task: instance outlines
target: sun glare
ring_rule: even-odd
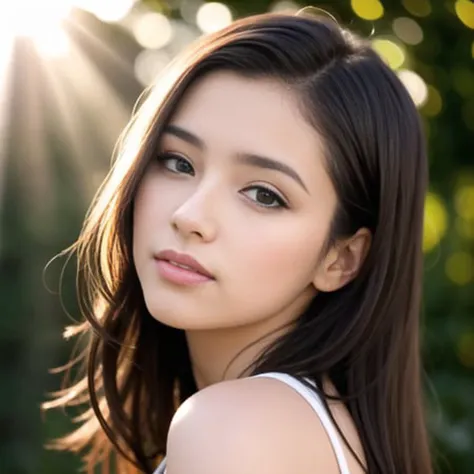
[[[89,199],[98,184],[91,182],[91,175],[104,175],[105,164],[96,159],[98,150],[112,150],[119,133],[126,124],[131,112],[125,99],[103,76],[102,69],[84,47],[85,39],[103,55],[107,54],[109,66],[133,76],[133,65],[124,61],[117,65],[120,54],[113,45],[107,44],[81,23],[74,10],[79,9],[94,15],[103,22],[121,22],[135,4],[135,0],[0,0],[0,140],[0,198],[2,194],[2,171],[8,159],[6,133],[15,132],[8,140],[18,144],[14,161],[21,175],[34,211],[31,218],[40,222],[46,216],[39,208],[46,210],[55,207],[46,199],[55,195],[50,192],[54,178],[52,172],[52,136],[60,136],[59,143],[68,149],[68,164],[79,186],[81,197]],[[67,34],[73,21],[77,27],[74,36]],[[41,207],[36,205],[41,199]]]
[[[15,38],[26,37],[31,39],[42,57],[54,57],[67,55],[70,46],[68,37],[62,27],[63,21],[67,19],[73,7],[89,11],[102,21],[107,22],[114,22],[121,21],[130,11],[137,0],[19,0],[8,2],[1,0],[0,7],[0,53],[10,51]]]
[[[44,0],[40,2],[33,0],[23,0],[15,2],[5,2],[0,5],[0,44],[3,49],[10,46],[15,37],[27,37],[31,39],[38,48],[41,53],[46,56],[54,56],[64,54],[68,48],[68,40],[66,35],[61,28],[61,23],[68,17],[73,5],[73,0]]]

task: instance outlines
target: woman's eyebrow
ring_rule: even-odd
[[[198,137],[192,133],[176,125],[168,124],[163,128],[162,132],[163,134],[167,133],[175,136],[202,150],[205,149],[205,145],[203,141]]]
[[[272,158],[267,157],[251,153],[246,153],[242,152],[237,154],[236,159],[241,164],[265,169],[269,169],[281,172],[292,178],[294,180],[309,194],[308,190],[302,179],[296,171],[286,164]],[[171,134],[185,141],[201,150],[206,148],[203,140],[191,132],[176,125],[169,124],[164,127],[163,133]]]
[[[237,153],[237,161],[242,164],[261,168],[275,170],[285,174],[290,177],[294,180],[309,194],[309,192],[303,181],[299,175],[294,169],[282,162],[271,158],[255,154],[249,153]]]

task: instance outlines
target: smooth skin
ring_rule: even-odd
[[[370,245],[370,233],[364,228],[322,254],[337,203],[337,197],[326,170],[323,141],[301,115],[296,98],[284,85],[272,80],[254,80],[219,71],[197,82],[186,94],[163,135],[156,159],[150,164],[137,192],[134,213],[134,260],[148,310],[159,322],[185,330],[195,379],[200,390],[179,408],[169,432],[167,474],[276,473],[338,473],[338,467],[326,434],[309,405],[293,390],[277,380],[237,378],[262,350],[286,329],[278,329],[296,320],[318,291],[334,291],[355,277]],[[154,255],[167,248],[192,255],[215,276],[214,280],[197,286],[183,287],[164,280],[157,271]],[[334,413],[354,449],[361,453],[360,443],[350,417],[342,405],[334,405]],[[261,341],[233,360],[240,350],[261,337]],[[353,458],[348,454],[353,473],[362,472]]]
[[[294,390],[278,380],[267,378],[249,378],[222,382],[203,389],[187,400],[174,416],[168,437],[167,450],[167,474],[258,474],[262,473],[281,474],[339,474],[339,469],[328,435],[310,405]],[[330,403],[331,410],[348,441],[359,457],[365,459],[356,430],[348,413],[342,403]],[[344,452],[351,474],[362,474],[363,470],[344,444]]]

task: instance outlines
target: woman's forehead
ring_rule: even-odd
[[[249,152],[278,155],[293,154],[315,157],[322,154],[322,145],[320,137],[301,112],[300,99],[291,89],[276,80],[264,78],[247,78],[226,72],[218,72],[204,78],[190,88],[183,98],[170,122],[190,131],[201,139],[205,144],[221,149],[232,149],[237,152],[244,148]]]

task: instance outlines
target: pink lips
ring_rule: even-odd
[[[183,254],[170,250],[166,250],[158,253],[155,257],[160,275],[164,278],[174,283],[181,285],[194,285],[215,280],[214,279],[213,275],[195,259],[187,254]]]

